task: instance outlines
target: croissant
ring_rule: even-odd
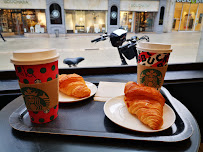
[[[154,88],[149,87],[138,84],[135,82],[129,81],[131,82],[126,83],[124,91],[125,95],[124,100],[129,112],[136,115],[140,121],[151,128],[155,130],[160,129],[163,124],[163,107],[165,103],[165,99],[161,94],[161,93]]]
[[[69,96],[78,97],[76,98],[81,98],[90,96],[91,91],[87,86],[82,76],[81,76],[77,74],[61,74],[63,75],[59,75],[59,91],[60,91],[65,94]]]

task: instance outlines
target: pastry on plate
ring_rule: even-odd
[[[131,82],[126,83],[124,91],[125,95],[125,96],[124,100],[129,112],[136,115],[140,121],[151,128],[155,130],[160,129],[163,123],[163,107],[165,103],[165,99],[159,91],[158,91],[154,88],[145,86],[138,84],[135,82],[129,81]]]
[[[61,74],[63,75],[59,75],[59,91],[60,91],[65,94],[69,96],[77,97],[78,98],[82,98],[90,96],[91,92],[91,91],[87,86],[82,76],[81,76],[77,74]]]

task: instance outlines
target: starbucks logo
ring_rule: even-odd
[[[36,111],[37,109],[37,111],[45,109],[48,109],[50,101],[49,96],[43,91],[42,90],[30,87],[23,87],[25,88],[21,88],[21,92],[22,92],[25,103],[28,109],[33,110],[31,111]]]
[[[155,69],[145,69],[147,70],[143,70],[140,75],[140,82],[146,86],[157,88],[159,88],[161,84],[162,78],[162,73],[159,71]]]

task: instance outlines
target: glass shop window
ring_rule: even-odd
[[[163,25],[164,15],[165,7],[162,6],[161,8],[159,21],[159,25]]]

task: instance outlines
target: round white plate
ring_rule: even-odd
[[[70,96],[67,95],[59,91],[59,102],[62,103],[76,102],[89,98],[95,94],[97,90],[97,86],[94,84],[90,82],[86,81],[85,81],[87,86],[91,91],[91,92],[90,96],[82,98],[77,98]]]
[[[164,130],[172,126],[175,121],[176,117],[174,111],[166,104],[164,105],[163,110],[163,122],[164,120],[162,127],[158,130],[154,130],[149,127],[141,122],[135,115],[130,114],[125,104],[124,99],[124,95],[116,97],[115,97],[108,100],[104,105],[104,112],[107,117],[112,121],[117,124],[125,128],[137,131],[144,132],[156,132]]]

